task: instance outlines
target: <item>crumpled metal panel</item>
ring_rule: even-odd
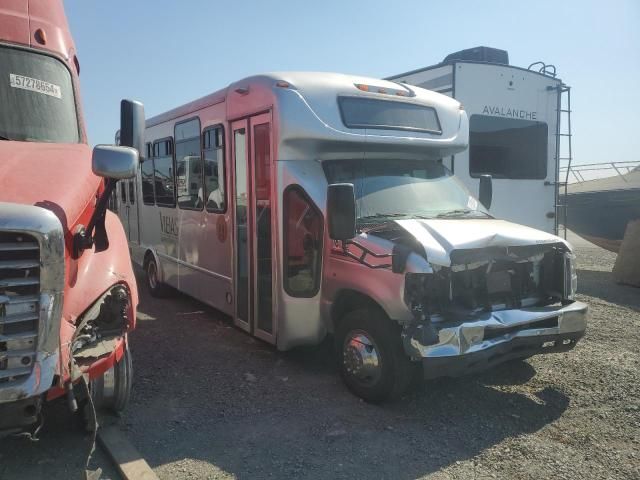
[[[509,342],[516,338],[548,337],[552,335],[559,335],[574,333],[582,333],[586,330],[588,306],[578,301],[564,306],[550,306],[496,311],[479,314],[473,318],[459,323],[442,325],[434,324],[437,331],[437,342],[431,345],[423,345],[417,335],[405,335],[404,340],[405,352],[415,358],[454,357],[489,349],[497,345]],[[543,320],[555,318],[559,319],[556,327],[536,328],[535,323]],[[486,338],[488,332],[491,332],[490,338]]]
[[[498,219],[464,219],[464,221],[456,221],[440,219],[410,219],[408,220],[396,220],[396,223],[412,234],[425,249],[428,261],[433,264],[446,267],[451,266],[451,251],[462,249],[479,249],[491,247],[512,247],[563,243],[571,251],[570,245],[564,240],[554,235],[539,230]]]

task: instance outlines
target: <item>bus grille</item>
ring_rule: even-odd
[[[23,377],[30,375],[36,358],[36,351],[39,321],[40,265],[40,252],[38,240],[31,235],[13,232],[0,232],[0,384],[16,381]]]

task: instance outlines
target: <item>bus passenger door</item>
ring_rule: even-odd
[[[128,240],[130,237],[129,224],[128,215],[128,210],[129,206],[127,200],[127,191],[128,193],[127,181],[121,179],[116,185],[116,191],[117,213],[119,217]]]
[[[275,343],[276,337],[273,309],[273,252],[272,229],[273,214],[272,187],[272,153],[271,116],[268,112],[232,124],[235,192],[235,230],[234,267],[236,310],[234,321],[238,326],[271,343]]]
[[[248,149],[248,120],[243,120],[232,123],[232,138],[234,177],[234,196],[233,200],[234,216],[234,248],[233,260],[234,294],[235,308],[234,323],[247,331],[251,331],[250,284],[249,268],[250,246],[250,236],[248,231],[249,219],[249,183],[248,178],[249,172]]]
[[[128,228],[128,235],[129,243],[139,244],[139,224],[137,191],[136,178],[128,180],[126,184],[123,183],[122,187],[128,187],[128,202],[127,206]]]

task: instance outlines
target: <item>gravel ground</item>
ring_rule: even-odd
[[[182,295],[159,301],[142,294],[137,331],[132,336],[135,374],[133,402],[119,424],[161,479],[382,478],[400,479],[541,478],[621,479],[640,478],[640,290],[613,284],[610,271],[616,256],[575,238],[579,267],[579,299],[591,305],[591,317],[587,335],[572,352],[537,357],[502,366],[479,375],[427,382],[398,402],[381,406],[368,405],[346,391],[331,360],[330,345],[282,353],[232,327],[224,316]],[[59,408],[59,419],[45,427],[39,446],[20,439],[0,440],[0,478],[67,478],[80,471],[88,439],[76,430],[66,431],[65,411]],[[117,478],[100,451],[92,463],[106,469],[105,477]]]

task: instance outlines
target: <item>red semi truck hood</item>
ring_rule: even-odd
[[[87,144],[58,144],[8,141],[0,141],[0,201],[40,206],[53,211],[68,231],[74,226],[80,216],[94,201],[101,179],[93,174],[91,168],[91,151]]]

